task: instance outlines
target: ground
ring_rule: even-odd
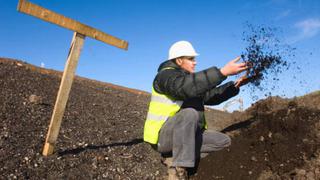
[[[145,92],[79,77],[75,78],[63,119],[54,154],[46,157],[41,154],[53,109],[62,73],[37,67],[16,60],[0,58],[0,147],[0,179],[166,179],[166,168],[160,164],[160,155],[142,140],[144,120],[146,116],[150,95]],[[285,99],[277,97],[271,97],[258,102],[244,112],[228,113],[210,109],[206,112],[209,128],[223,131],[232,137],[232,145],[224,150],[213,153],[201,160],[197,172],[190,177],[194,179],[320,179],[320,160],[319,156],[320,126],[320,93],[316,92],[309,95],[293,99]]]

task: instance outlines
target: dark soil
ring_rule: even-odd
[[[54,155],[47,157],[42,156],[42,150],[60,81],[60,73],[33,67],[20,62],[1,59],[0,64],[0,103],[0,127],[1,131],[0,138],[0,179],[100,179],[104,178],[113,179],[152,179],[165,175],[165,168],[159,164],[160,158],[158,154],[152,150],[150,146],[142,142],[143,125],[147,109],[147,103],[149,99],[148,93],[123,88],[119,88],[103,83],[77,77],[74,82],[66,109]],[[32,94],[39,97],[39,101],[31,101]]]
[[[162,179],[166,177],[166,169],[160,162],[160,155],[147,144],[142,141],[143,127],[150,96],[148,93],[79,77],[75,78],[61,127],[54,154],[46,157],[41,154],[60,82],[61,72],[36,67],[16,60],[0,58],[0,146],[0,179]],[[309,106],[314,103],[320,104],[319,92],[305,98],[301,97],[293,100],[288,100],[280,98],[271,98],[257,103],[243,113],[228,114],[216,111],[207,111],[209,128],[217,127],[232,136],[233,144],[227,149],[209,155],[201,161],[197,173],[191,178],[198,179],[270,179],[310,178],[319,179],[320,175],[319,143],[320,135],[320,113],[317,105]],[[220,123],[213,117],[220,117],[226,121]]]
[[[308,179],[307,177],[301,175],[297,169],[303,167],[307,161],[313,159],[319,161],[320,136],[319,132],[320,112],[319,110],[298,106],[294,101],[290,101],[284,106],[280,108],[276,107],[273,110],[270,106],[272,100],[269,99],[264,102],[260,102],[254,107],[246,112],[251,114],[251,117],[239,123],[231,125],[222,131],[227,132],[240,129],[240,134],[233,137],[233,142],[230,148],[211,154],[200,163],[197,179],[256,179],[260,178],[265,179],[289,179],[299,176]],[[316,179],[320,177],[319,164],[310,171],[311,175]]]

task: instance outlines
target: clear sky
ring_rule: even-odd
[[[30,0],[34,3],[98,29],[129,42],[129,50],[125,51],[93,39],[87,37],[81,54],[76,74],[88,78],[150,92],[152,82],[159,64],[168,58],[168,48],[175,42],[181,40],[189,40],[200,55],[197,59],[198,63],[196,70],[201,70],[214,66],[221,67],[226,63],[244,52],[246,45],[242,38],[246,22],[258,26],[262,25],[274,27],[281,29],[283,41],[298,49],[294,60],[302,72],[289,71],[279,76],[280,82],[267,82],[279,84],[278,89],[273,91],[271,95],[279,95],[285,93],[289,97],[297,96],[320,89],[320,0],[189,0],[64,0]],[[63,71],[72,38],[73,32],[30,16],[17,12],[18,0],[0,0],[0,17],[1,21],[0,36],[0,56],[19,59],[38,66],[44,65],[46,68]],[[236,98],[242,98],[246,109],[253,102],[250,97],[251,91],[244,87]],[[264,98],[263,93],[256,92],[260,98]],[[296,79],[290,78],[296,72]],[[226,80],[235,80],[232,76]],[[222,108],[222,104],[216,108]]]

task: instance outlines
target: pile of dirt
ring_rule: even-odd
[[[299,105],[310,108],[320,109],[320,91],[316,91],[316,92],[311,93],[301,97],[297,97],[293,99],[299,104]]]
[[[279,97],[271,97],[259,102],[255,104],[245,112],[247,119],[241,121],[237,120],[233,122],[238,122],[221,131],[228,133],[235,131],[239,131],[236,135],[232,137],[233,141],[229,148],[211,154],[200,162],[199,171],[195,178],[198,179],[290,179],[294,178],[303,179],[320,179],[320,109],[305,107],[307,106],[296,103],[301,101],[306,102],[310,96],[302,97],[297,100],[283,99]],[[316,104],[320,104],[319,100]]]
[[[78,77],[75,78],[65,112],[54,154],[45,158],[41,154],[60,82],[61,72],[36,67],[16,60],[0,58],[0,167],[0,179],[161,179],[166,176],[166,168],[160,164],[160,155],[142,140],[143,126],[147,111],[150,95],[145,92]],[[320,115],[319,109],[308,107],[310,103],[320,104],[318,94],[313,94],[311,98],[298,98],[291,100],[274,97],[257,103],[243,113],[238,113],[231,114],[214,110],[207,110],[207,120],[210,128],[221,130],[232,135],[233,144],[227,149],[211,154],[202,160],[193,179],[255,179],[303,177],[319,179],[320,166],[319,153],[320,125],[319,121]],[[217,120],[224,119],[223,123]]]

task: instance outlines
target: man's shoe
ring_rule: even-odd
[[[168,180],[179,180],[178,175],[177,177],[177,172],[175,168],[176,167],[169,167],[167,173],[168,171]]]
[[[182,167],[175,167],[177,174],[177,175],[179,179],[180,180],[187,180],[188,178],[188,174],[186,168]]]
[[[161,163],[167,166],[168,168],[172,166],[172,164],[173,158],[171,157],[167,158],[165,158],[161,159]]]
[[[187,180],[188,178],[187,170],[185,168],[181,167],[169,167],[168,170],[168,180]]]

